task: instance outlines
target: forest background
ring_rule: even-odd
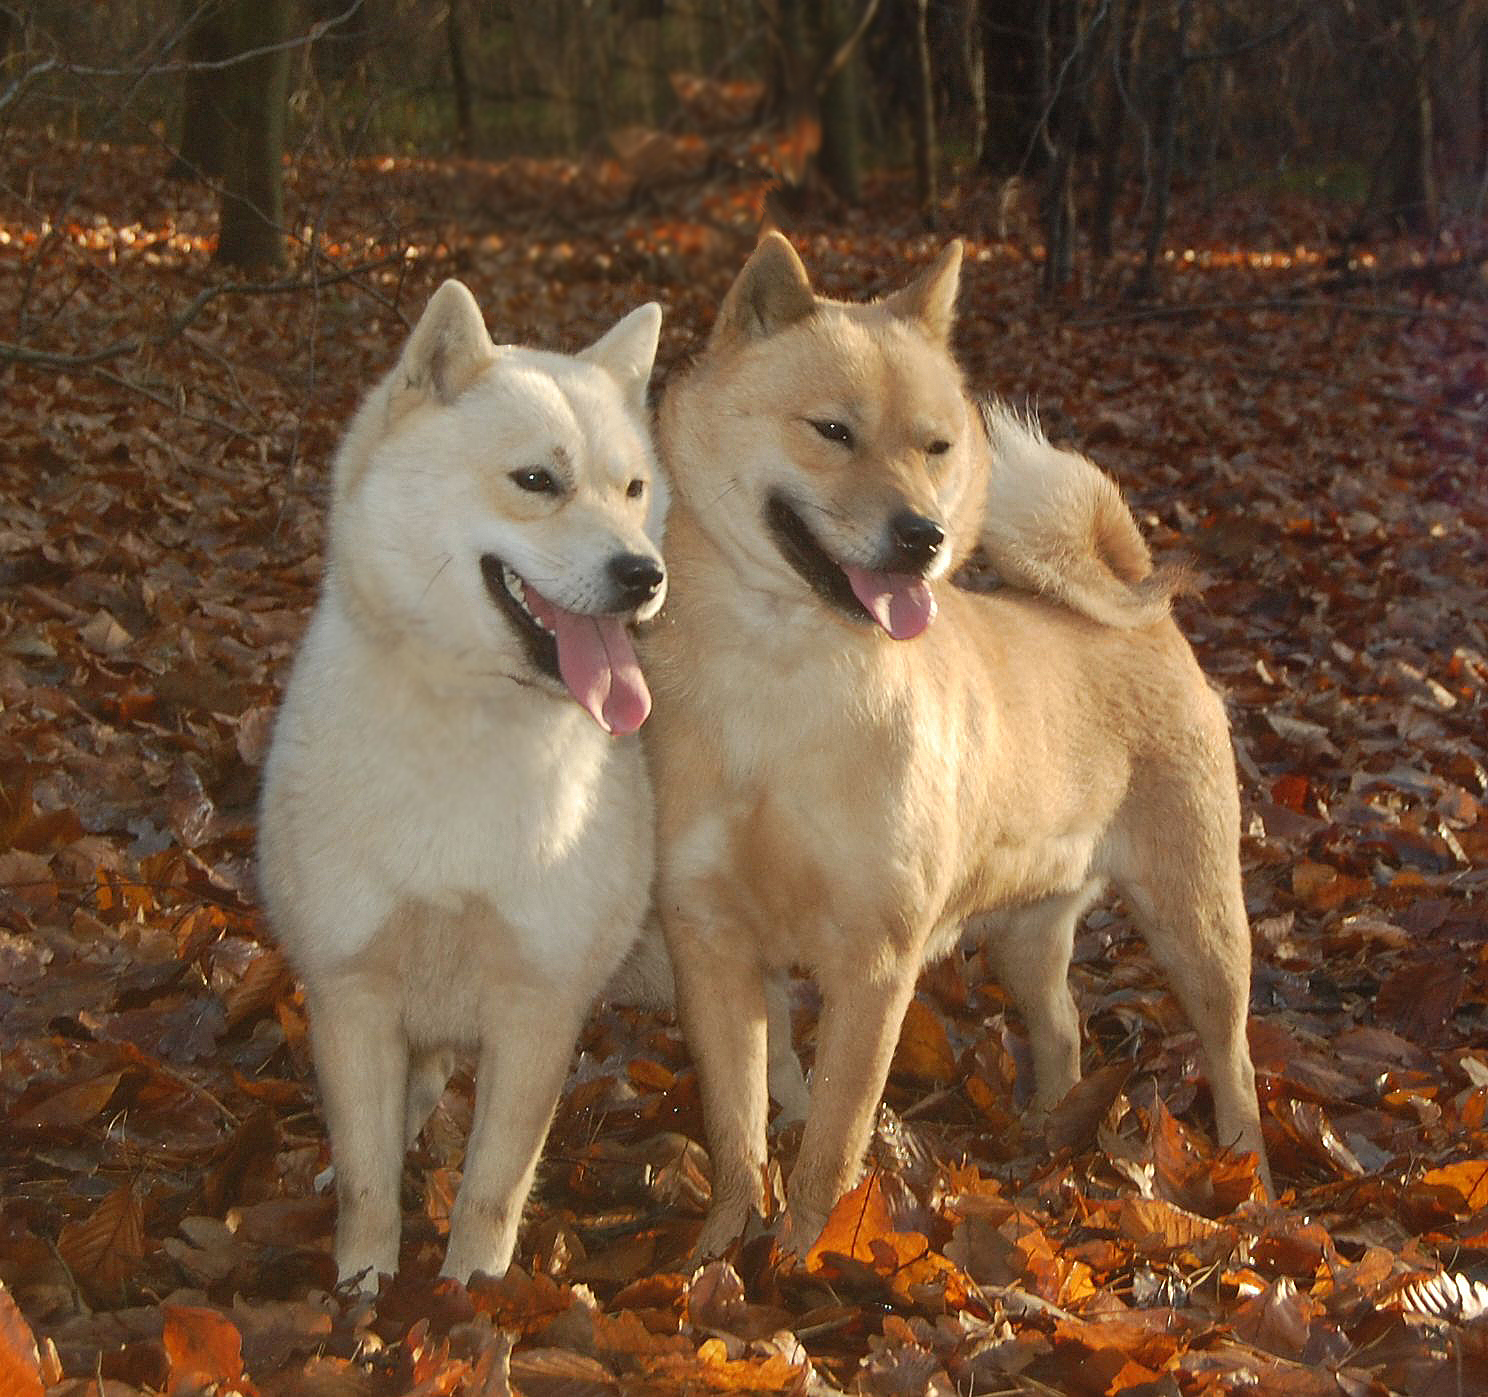
[[[455,0],[14,0],[0,5],[0,704],[0,1395],[792,1392],[1465,1394],[1488,1390],[1488,320],[1488,4],[1465,0],[563,0],[525,5]],[[320,572],[326,467],[340,428],[440,279],[467,280],[498,338],[575,348],[643,299],[666,307],[657,384],[695,348],[766,217],[788,232],[826,293],[857,297],[893,289],[954,235],[968,244],[956,347],[976,389],[1035,404],[1051,437],[1090,454],[1120,479],[1158,555],[1190,559],[1203,585],[1179,617],[1229,706],[1244,801],[1246,886],[1256,945],[1251,1035],[1279,1200],[1257,1198],[1249,1163],[1214,1153],[1194,1042],[1117,902],[1088,917],[1072,973],[1085,1027],[1085,1081],[1038,1134],[1023,1126],[1027,1042],[981,956],[961,955],[927,973],[907,1019],[867,1175],[807,1259],[781,1259],[766,1232],[697,1272],[685,1260],[708,1196],[706,1147],[688,1055],[667,1017],[601,1006],[579,1045],[513,1272],[467,1290],[434,1280],[470,1106],[462,1072],[408,1162],[403,1273],[371,1302],[334,1293],[325,1148],[299,995],[256,910],[252,808],[274,704]],[[798,986],[796,1046],[811,1059],[814,1000]]]

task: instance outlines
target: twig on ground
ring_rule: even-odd
[[[400,252],[329,274],[264,283],[242,282],[223,282],[204,288],[156,334],[126,338],[89,353],[68,353],[34,349],[27,345],[0,341],[0,360],[63,369],[83,369],[137,353],[147,347],[159,347],[175,339],[198,318],[207,305],[221,296],[232,294],[259,295],[284,294],[319,289],[390,265],[403,259]]]

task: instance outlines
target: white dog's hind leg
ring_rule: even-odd
[[[780,1108],[772,1124],[774,1130],[806,1119],[810,1100],[809,1091],[801,1065],[793,1046],[791,1008],[791,980],[788,972],[766,976],[764,989],[767,1019],[768,1059],[768,1087],[770,1096]]]
[[[412,1148],[422,1129],[440,1100],[454,1068],[454,1051],[449,1049],[426,1049],[413,1055],[409,1068],[406,1098],[405,1125],[405,1150]]]
[[[981,935],[1000,981],[1020,1013],[1029,1036],[1034,1070],[1034,1089],[1028,1113],[1035,1119],[1047,1114],[1080,1079],[1080,1022],[1068,981],[1076,924],[1100,887],[1096,882],[1069,894],[1056,896],[979,921],[973,930]]]
[[[476,1076],[475,1107],[463,1178],[452,1213],[450,1239],[441,1274],[466,1282],[476,1270],[500,1278],[510,1264],[522,1215],[546,1135],[589,1004],[567,1002],[554,986],[506,993],[483,1038]]]
[[[310,1024],[316,1069],[335,1168],[338,1207],[335,1252],[339,1280],[356,1280],[361,1289],[375,1290],[379,1274],[396,1274],[401,1224],[400,1193],[408,1051],[396,1011],[387,999],[349,977],[319,983],[310,995]]]

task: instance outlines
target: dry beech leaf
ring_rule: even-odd
[[[1488,1316],[1488,1284],[1473,1280],[1460,1273],[1445,1272],[1429,1279],[1413,1282],[1402,1289],[1396,1298],[1401,1308],[1408,1312],[1426,1315],[1455,1323],[1472,1323]]]
[[[0,1397],[42,1397],[44,1387],[37,1344],[33,1333],[8,1290],[0,1281]]]
[[[52,1129],[77,1128],[94,1119],[106,1106],[117,1088],[123,1071],[113,1071],[68,1087],[40,1101],[13,1123],[19,1129]]]
[[[225,998],[226,1024],[231,1029],[271,1012],[276,1002],[291,986],[291,973],[288,963],[277,949],[270,948],[255,957],[249,964],[240,981],[229,990]]]
[[[164,1340],[166,1357],[170,1360],[170,1386],[167,1397],[196,1397],[200,1394],[252,1391],[243,1381],[243,1338],[236,1325],[221,1312],[188,1305],[166,1305]]]
[[[893,1060],[893,1071],[914,1080],[939,1086],[955,1081],[958,1075],[956,1061],[943,1020],[932,1007],[916,996],[911,999],[904,1018]]]
[[[1458,1201],[1458,1210],[1462,1212],[1475,1212],[1488,1206],[1488,1159],[1476,1159],[1455,1163],[1426,1171],[1421,1177],[1421,1183],[1451,1193]]]
[[[79,1281],[100,1296],[116,1300],[122,1297],[139,1261],[146,1254],[142,1207],[133,1183],[128,1183],[106,1196],[87,1219],[65,1225],[58,1236],[58,1251]]]

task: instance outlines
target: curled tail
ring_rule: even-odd
[[[1008,584],[1044,595],[1102,624],[1122,629],[1149,626],[1169,614],[1171,597],[1188,583],[1182,568],[1154,569],[1150,553],[1116,484],[1086,457],[1051,446],[1034,422],[999,402],[983,401],[980,408],[992,455],[979,541],[990,563]]]

